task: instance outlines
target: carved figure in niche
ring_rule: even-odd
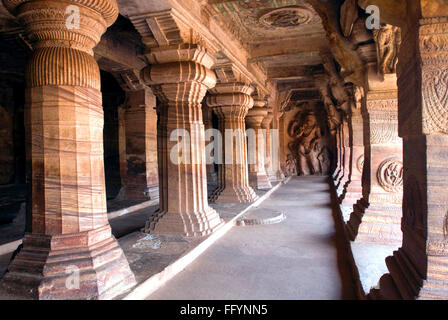
[[[325,82],[317,81],[316,83],[322,96],[322,98],[325,108],[327,115],[327,121],[331,135],[335,135],[340,124],[341,124],[342,118],[340,113],[334,105],[331,95],[329,86],[329,82]]]
[[[283,170],[286,176],[293,176],[297,175],[297,163],[295,158],[292,154],[288,154],[287,157],[286,163]]]
[[[315,114],[312,111],[306,110],[296,115],[296,119],[291,122],[288,129],[288,134],[296,140],[289,143],[288,146],[290,150],[297,160],[297,167],[298,175],[307,175],[322,174],[322,164],[320,163],[319,156],[321,154],[322,150],[320,143],[322,136],[321,130],[318,124]]]
[[[398,60],[398,54],[401,42],[401,29],[398,27],[386,24],[377,30],[374,28],[373,33],[377,48],[378,70],[380,74],[395,73]]]
[[[342,116],[341,114],[336,108],[333,104],[326,104],[325,109],[326,107],[327,115],[327,120],[331,135],[335,135],[337,133],[337,129],[341,124],[342,120]]]
[[[360,110],[362,106],[362,101],[365,95],[364,90],[364,88],[360,86],[354,86],[354,96],[355,104],[354,104],[356,109]]]
[[[320,164],[321,174],[328,174],[330,170],[331,163],[330,158],[331,158],[329,149],[325,146],[321,147],[320,148],[321,152],[320,153],[318,156],[318,159]],[[321,142],[318,143],[321,144]]]

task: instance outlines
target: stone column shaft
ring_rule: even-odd
[[[345,190],[346,185],[349,181],[350,175],[350,161],[351,155],[350,140],[350,136],[349,123],[347,118],[344,119],[341,125],[342,129],[342,152],[341,156],[342,160],[341,169],[342,169],[342,173],[339,178],[339,182],[337,184],[337,188],[336,190],[339,197],[343,198]]]
[[[208,105],[212,107],[219,119],[219,129],[223,138],[223,150],[222,163],[218,168],[218,187],[211,196],[211,200],[217,202],[235,202],[248,203],[256,200],[257,196],[252,188],[249,184],[247,154],[247,147],[245,118],[249,109],[253,106],[253,98],[249,95],[253,92],[253,88],[244,84],[236,83],[232,84],[219,84],[211,93],[207,100]],[[232,156],[228,155],[231,150]]]
[[[266,150],[265,167],[266,173],[270,181],[277,181],[278,179],[275,171],[273,167],[274,166],[273,159],[273,155],[275,151],[278,155],[278,150],[273,151],[273,147],[271,144],[271,138],[272,140],[271,131],[271,124],[273,120],[273,114],[270,110],[262,122],[261,128],[265,130],[266,134]],[[277,142],[277,149],[279,147]],[[279,129],[274,129],[277,130]],[[278,163],[278,158],[277,161]]]
[[[11,263],[3,282],[12,292],[40,299],[110,299],[136,283],[125,256],[111,232],[107,217],[103,154],[103,113],[100,86],[100,73],[92,51],[107,27],[114,22],[118,14],[116,1],[88,1],[15,0],[4,2],[5,6],[23,22],[34,48],[28,65],[26,82],[27,122],[30,126],[29,132],[32,169],[32,233],[27,233],[23,241],[23,247]],[[76,5],[81,16],[79,28],[68,29],[66,23],[66,10],[68,5]],[[79,287],[66,285],[75,272],[79,277]]]
[[[150,89],[146,88],[138,91],[127,91],[127,96],[126,101],[119,113],[120,131],[120,153],[123,153],[120,162],[120,167],[122,175],[122,182],[123,188],[120,192],[118,198],[122,199],[137,200],[153,200],[159,198],[158,181],[157,146],[157,114],[155,109],[156,105],[156,99]]]
[[[206,131],[210,129],[213,129],[213,117],[212,113],[213,113],[212,109],[208,107],[206,103],[203,103],[202,107],[203,111],[203,117],[204,127]],[[207,163],[206,167],[208,184],[217,184],[218,180],[217,174],[215,170],[215,164],[214,162],[212,163]]]
[[[263,101],[255,101],[261,106],[256,106],[249,110],[246,120],[247,128],[253,130],[254,137],[251,138],[256,141],[252,141],[253,147],[249,143],[248,156],[248,160],[256,160],[249,164],[249,182],[252,187],[258,189],[270,189],[272,186],[266,172],[265,166],[266,148],[266,139],[267,137],[266,132],[262,128],[262,121],[268,115],[268,110],[264,108],[265,102]],[[252,157],[256,159],[251,159]]]

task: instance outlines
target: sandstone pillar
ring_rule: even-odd
[[[207,130],[213,129],[213,118],[212,113],[213,113],[212,109],[208,107],[206,103],[203,103],[202,107],[203,111],[203,119],[205,131],[207,132]],[[211,162],[213,163],[207,163],[206,166],[207,176],[207,180],[208,184],[213,184],[213,185],[217,184],[218,181],[217,174],[215,170],[215,161]],[[213,137],[213,139],[217,139],[217,137]],[[214,154],[210,155],[214,157]],[[212,143],[210,140],[209,143]],[[214,143],[215,141],[212,142]]]
[[[343,158],[343,146],[342,125],[339,125],[336,130],[335,138],[336,142],[336,153],[337,164],[335,169],[333,173],[333,178],[337,187],[338,183],[339,182],[337,182],[340,178],[342,174]]]
[[[159,199],[158,179],[157,150],[157,126],[156,99],[150,88],[144,88],[140,90],[126,92],[126,100],[119,113],[120,133],[120,167],[123,187],[119,194],[118,198],[123,199],[136,200]]]
[[[20,19],[25,26],[34,49],[27,68],[27,101],[30,144],[32,167],[32,232],[25,235],[23,247],[11,263],[3,282],[9,290],[40,299],[106,299],[114,297],[133,285],[135,281],[125,256],[111,232],[107,216],[103,156],[103,113],[100,88],[100,73],[92,51],[107,27],[115,21],[118,11],[116,2],[97,0],[90,1],[72,0],[68,1],[34,0],[4,0],[5,7]],[[68,28],[66,22],[68,5],[75,6],[80,14],[80,25],[74,28]]]
[[[211,93],[206,102],[213,110],[219,118],[219,129],[223,137],[222,164],[219,164],[218,171],[218,187],[211,196],[211,201],[230,203],[234,202],[247,203],[253,202],[258,198],[249,183],[247,155],[247,147],[245,118],[249,109],[253,107],[254,102],[251,96],[254,88],[244,83],[223,83],[218,85],[209,93]]]
[[[158,159],[160,194],[160,211],[148,221],[145,230],[147,232],[165,234],[179,234],[187,236],[201,236],[209,234],[223,223],[216,211],[209,207],[207,199],[207,187],[204,126],[202,120],[202,114],[201,103],[208,89],[214,87],[216,80],[216,76],[210,68],[215,62],[204,47],[187,43],[170,47],[154,48],[147,54],[152,65],[143,70],[141,77],[144,82],[152,87],[153,91],[159,99],[160,103],[158,107],[160,117],[158,129]]]
[[[272,150],[271,139],[272,139],[271,132],[271,124],[273,120],[273,111],[268,109],[268,114],[264,118],[261,124],[261,128],[265,130],[266,134],[266,148],[265,167],[266,173],[270,181],[277,181],[278,179],[275,171],[273,167],[274,165],[273,160],[274,152],[278,153],[278,142],[277,145],[277,150]]]
[[[401,240],[402,236],[400,228],[401,217],[403,173],[402,152],[402,142],[398,135],[398,100],[395,74],[384,74],[384,81],[376,79],[376,74],[372,71],[369,76],[369,89],[366,96],[366,116],[368,120],[367,137],[365,147],[365,158],[364,167],[366,180],[362,182],[366,190],[362,200],[356,204],[348,225],[352,237],[359,241],[371,241],[398,244]]]
[[[350,180],[347,186],[345,194],[341,202],[341,209],[345,222],[348,222],[350,215],[353,210],[353,205],[362,198],[362,174],[364,163],[363,125],[363,121],[361,111],[361,107],[357,108],[352,108],[349,121],[350,125],[350,153],[351,151],[349,166],[350,176]]]
[[[338,182],[336,188],[337,194],[341,199],[344,195],[346,185],[349,181],[350,177],[350,159],[351,155],[350,140],[349,119],[349,115],[345,114],[341,125],[342,133],[341,139],[342,144],[341,151],[342,149],[341,160],[342,160],[341,167],[341,174]]]
[[[256,189],[270,189],[272,186],[266,172],[265,166],[266,148],[266,132],[262,128],[263,119],[267,116],[268,110],[265,108],[266,102],[262,100],[256,100],[254,103],[254,107],[249,110],[246,120],[247,128],[252,130],[253,137],[249,137],[250,144],[248,145],[249,173],[249,182],[252,187]]]
[[[403,140],[404,182],[403,217],[401,226],[403,233],[402,247],[386,260],[390,273],[382,278],[380,285],[382,298],[412,299],[416,297],[423,299],[448,299],[448,192],[448,164],[447,160],[448,140],[448,103],[447,98],[448,50],[446,46],[448,35],[448,6],[446,2],[419,1],[408,1],[407,28],[403,33],[403,40],[400,50],[398,73],[399,105],[399,132]]]
[[[285,112],[283,111],[277,111],[276,116],[273,121],[273,126],[274,124],[277,129],[278,127],[278,134],[279,156],[279,165],[276,174],[278,180],[282,180],[286,177],[285,176],[284,172],[281,167],[286,165],[286,157],[285,148],[288,148],[285,144]]]

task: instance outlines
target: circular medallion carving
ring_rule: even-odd
[[[364,160],[364,155],[361,155],[357,160],[356,164],[357,166],[357,170],[361,173],[363,172]]]
[[[260,17],[260,21],[264,26],[278,28],[293,28],[305,24],[309,23],[312,18],[313,13],[309,9],[301,7],[289,7],[287,8],[282,8],[273,10],[265,14]]]
[[[403,164],[400,160],[394,159],[388,159],[381,163],[378,170],[377,175],[378,181],[383,189],[389,192],[397,192],[402,191],[403,181]]]

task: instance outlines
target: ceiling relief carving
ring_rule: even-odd
[[[304,30],[304,26],[313,25],[314,27],[307,30],[307,33],[313,33],[317,24],[319,32],[322,28],[320,18],[311,6],[306,2],[302,0],[284,0],[270,1],[260,0],[258,1],[230,1],[211,4],[218,22],[222,25],[241,41],[244,46],[254,43],[286,36],[290,38],[303,34]],[[288,30],[288,35],[281,34],[285,29]]]
[[[270,29],[281,28],[293,28],[310,22],[313,16],[312,11],[306,8],[302,7],[292,7],[288,8],[282,8],[271,11],[261,16],[259,20],[262,26]]]

